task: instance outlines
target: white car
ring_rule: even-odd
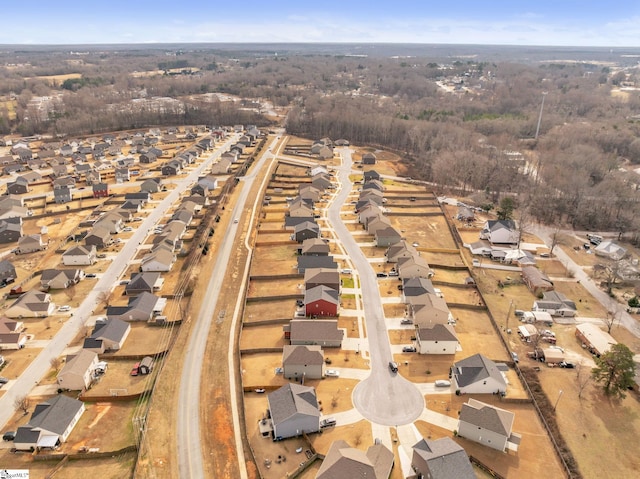
[[[329,369],[325,371],[325,376],[330,377],[339,377],[339,371],[331,369]]]
[[[68,305],[62,305],[64,306],[60,306],[58,309],[59,312],[67,312],[71,310],[71,307]]]
[[[436,380],[435,382],[435,386],[438,387],[450,387],[451,385],[450,381],[446,380]]]

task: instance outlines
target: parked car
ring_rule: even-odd
[[[322,420],[321,419],[320,426],[321,428],[330,427],[332,427],[336,425],[337,423],[336,419],[332,417],[329,417]]]
[[[339,371],[331,369],[329,369],[325,371],[325,376],[330,377],[339,377]]]
[[[342,269],[342,273],[345,274],[352,274],[352,270],[350,269]]]
[[[87,278],[96,278],[97,275],[94,273],[88,273],[84,276]]]
[[[133,228],[131,227],[126,227],[121,231],[126,232],[132,232],[133,230]]]
[[[388,274],[389,277],[395,277],[399,276],[399,274],[395,269],[391,269]]]
[[[378,274],[377,272],[377,277],[380,278],[386,278],[388,276],[387,273],[383,272],[379,272]]]
[[[401,324],[413,324],[413,321],[412,320],[408,318],[405,318],[401,320]]]
[[[515,363],[518,363],[519,361],[518,354],[515,352],[511,352],[511,355]]]
[[[255,392],[260,394],[265,393],[265,389],[263,388],[258,388],[254,390]]]
[[[99,253],[101,254],[97,254],[96,257],[99,259],[103,259],[107,257],[107,255],[103,253]]]
[[[401,351],[410,353],[412,352],[416,352],[416,348],[412,346],[406,346],[401,349],[403,350]]]
[[[299,307],[303,307],[304,305],[304,301],[302,300],[296,300],[296,305]]]
[[[68,305],[62,305],[64,306],[60,306],[58,309],[59,312],[67,312],[71,310],[71,307]]]
[[[449,387],[451,386],[451,382],[448,380],[436,380],[435,383],[435,387]]]
[[[418,247],[419,245],[419,243],[417,242],[415,242],[413,243],[412,244],[413,247]]]
[[[398,365],[396,362],[392,361],[390,361],[389,364],[389,368],[393,373],[397,373],[398,371]]]
[[[573,369],[575,366],[574,364],[570,362],[563,361],[559,363],[559,366],[563,368]]]
[[[5,377],[0,377],[0,384],[7,384],[9,381],[9,379]]]
[[[130,373],[131,376],[138,376],[139,374],[139,370],[140,362],[137,362],[132,369]]]
[[[15,431],[8,431],[3,434],[3,441],[9,442],[14,440],[16,435]]]

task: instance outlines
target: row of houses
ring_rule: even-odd
[[[355,206],[355,211],[358,216],[359,222],[368,233],[374,236],[376,246],[381,247],[387,247],[400,241],[402,238],[400,234],[391,224],[389,220],[384,214],[384,208],[383,206],[386,201],[384,197],[384,187],[380,175],[374,170],[364,172],[362,188]]]

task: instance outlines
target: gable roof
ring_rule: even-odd
[[[431,479],[476,479],[475,473],[468,457],[464,449],[449,437],[445,437],[435,440],[423,439],[413,446],[414,454],[419,456],[427,463]],[[424,474],[428,471],[418,471]]]
[[[344,335],[344,331],[338,328],[338,324],[337,320],[297,320],[290,320],[290,338],[292,342],[303,341],[342,341]]]
[[[285,345],[283,349],[283,365],[289,364],[294,365],[302,364],[309,365],[322,365],[324,362],[324,355],[320,345]]]
[[[339,304],[339,293],[335,290],[324,285],[319,285],[305,291],[304,302],[306,304],[321,300],[334,304]]]
[[[394,454],[382,444],[375,444],[369,447],[366,452],[349,446],[347,442],[343,440],[338,440],[333,442],[316,476],[317,479],[388,479],[394,464]]]
[[[417,332],[418,337],[423,341],[458,341],[458,338],[453,327],[448,324],[435,324],[431,326],[419,328]]]
[[[293,383],[289,383],[274,391],[267,396],[272,422],[277,425],[289,419],[296,414],[301,414],[311,416],[320,417],[320,413],[317,400],[316,393],[314,388],[300,385]]]
[[[82,375],[87,372],[97,358],[97,354],[95,352],[83,349],[80,352],[74,355],[68,355],[66,358],[65,364],[59,373],[58,376],[69,373],[72,373]]]
[[[61,435],[65,432],[71,422],[84,406],[82,402],[68,397],[64,395],[60,394],[48,400],[41,403],[37,404],[29,422],[28,426],[32,428],[38,428]]]
[[[458,386],[464,387],[486,379],[490,377],[506,387],[506,382],[502,374],[495,363],[479,353],[454,363],[453,370]]]
[[[129,323],[116,318],[111,318],[101,323],[96,323],[93,331],[90,337],[92,339],[105,339],[110,341],[119,342],[130,329]]]
[[[511,412],[482,402],[474,399],[470,398],[466,404],[463,404],[460,414],[460,420],[468,423],[496,433],[506,437],[510,437],[515,416],[515,414]]]

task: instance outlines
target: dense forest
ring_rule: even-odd
[[[344,50],[331,54],[327,48],[272,51],[265,49],[155,49],[89,50],[81,52],[36,49],[0,52],[0,133],[74,135],[169,124],[222,124],[251,123],[266,127],[271,122],[259,108],[247,108],[243,102],[221,101],[213,92],[288,108],[286,126],[289,133],[312,138],[345,138],[358,145],[371,145],[397,152],[406,162],[412,176],[434,182],[440,190],[472,196],[480,192],[496,205],[505,196],[513,196],[521,211],[538,221],[594,230],[637,232],[638,174],[633,170],[640,165],[640,82],[639,70],[632,56],[605,52],[527,52],[510,48],[456,56],[443,47],[427,55],[414,46],[411,55],[369,54],[348,55]],[[45,113],[35,99],[49,98]]]

